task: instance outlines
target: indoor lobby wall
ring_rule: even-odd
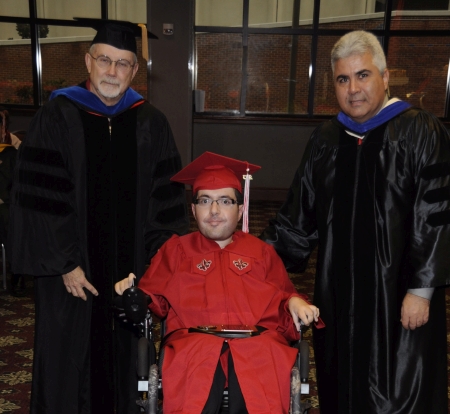
[[[290,185],[295,172],[298,167],[309,138],[315,127],[311,126],[300,126],[260,124],[247,124],[225,123],[194,123],[193,132],[193,158],[197,157],[205,151],[215,152],[227,156],[244,160],[261,166],[263,168],[254,174],[251,186],[255,193],[255,198],[268,200],[284,198],[287,189]]]
[[[150,0],[148,11],[149,28],[159,37],[158,41],[151,42],[152,65],[150,70],[149,97],[151,102],[165,113],[172,127],[177,145],[184,165],[205,151],[215,152],[227,156],[242,159],[262,166],[262,170],[255,173],[252,189],[264,188],[263,194],[266,199],[283,197],[298,166],[305,147],[314,127],[308,126],[262,123],[253,124],[222,121],[216,121],[192,120],[192,79],[190,53],[192,46],[192,0],[173,0],[169,2],[165,0]],[[174,27],[174,35],[166,36],[162,33],[163,23],[172,23]]]

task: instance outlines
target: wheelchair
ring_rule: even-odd
[[[162,407],[162,398],[163,392],[161,382],[162,363],[165,349],[161,348],[158,357],[155,346],[154,327],[153,317],[148,307],[150,299],[143,291],[136,287],[132,287],[124,291],[123,296],[116,297],[115,311],[122,319],[124,318],[138,328],[140,337],[138,343],[138,353],[136,365],[140,398],[136,402],[145,414],[163,414]],[[307,341],[301,339],[302,333],[300,331],[300,339],[290,345],[298,350],[296,361],[291,371],[291,381],[290,414],[306,414],[311,406],[307,401],[302,401],[302,395],[309,394],[308,376],[309,372],[309,346]],[[225,388],[220,413],[228,414],[228,392]],[[229,337],[249,337],[249,332],[232,332],[228,333],[220,333],[220,336]],[[164,338],[164,321],[161,321],[160,338]]]

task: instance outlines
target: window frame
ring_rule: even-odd
[[[194,25],[193,29],[194,33],[200,32],[209,33],[234,33],[242,35],[242,62],[241,91],[238,113],[222,112],[194,113],[194,119],[208,118],[235,119],[256,119],[265,118],[269,120],[285,122],[289,119],[293,122],[320,122],[332,116],[314,114],[314,108],[318,42],[321,37],[328,36],[342,36],[348,30],[340,29],[321,29],[319,26],[320,0],[314,0],[314,8],[312,22],[312,30],[298,27],[286,28],[249,28],[249,8],[250,0],[243,0],[243,22],[242,27],[199,26]],[[248,37],[253,34],[275,34],[286,35],[311,36],[311,54],[309,78],[308,103],[307,114],[296,114],[246,113],[246,104],[248,81],[247,71],[248,57]],[[71,20],[37,18],[36,0],[28,0],[29,8],[29,17],[14,17],[0,15],[0,23],[22,23],[30,25],[31,37],[31,63],[33,87],[33,104],[1,104],[16,110],[35,110],[43,105],[42,98],[43,87],[42,82],[42,68],[41,53],[38,35],[38,25],[49,25],[83,27],[81,23]],[[392,29],[392,13],[394,0],[386,0],[383,29],[371,30],[375,35],[383,39],[382,45],[387,57],[389,56],[389,40],[398,37],[450,37],[450,30],[404,30]],[[446,123],[450,124],[450,69],[445,89],[444,117],[439,118]],[[108,0],[100,0],[101,8],[101,19],[108,19]],[[191,59],[195,60],[195,49]]]
[[[12,108],[17,112],[23,111],[24,113],[39,109],[43,104],[42,98],[43,94],[41,50],[39,40],[38,29],[39,25],[48,25],[74,27],[90,27],[74,20],[37,18],[37,11],[36,0],[28,0],[29,8],[29,17],[13,17],[0,15],[0,23],[21,23],[30,25],[31,61],[33,89],[33,104],[15,104],[1,103],[1,105],[8,108]],[[108,19],[108,0],[100,0],[101,6],[101,15],[99,18]]]
[[[319,38],[326,36],[341,36],[349,31],[344,29],[321,29],[319,20],[320,10],[320,0],[314,0],[314,8],[311,29],[303,29],[299,27],[285,28],[249,28],[249,10],[250,0],[243,0],[243,18],[242,27],[204,26],[194,25],[194,33],[236,33],[242,35],[242,59],[241,90],[239,108],[239,113],[213,111],[193,114],[196,120],[212,118],[218,118],[232,120],[237,118],[244,119],[249,119],[267,118],[283,122],[288,118],[294,121],[305,120],[321,122],[332,117],[332,115],[318,115],[314,113],[314,95],[316,79],[317,57]],[[296,114],[246,113],[246,104],[248,81],[247,69],[248,59],[248,39],[250,34],[279,34],[286,35],[311,36],[311,55],[309,77],[308,104],[307,114]],[[388,59],[389,53],[389,43],[391,39],[398,37],[450,37],[450,30],[406,30],[392,29],[392,15],[394,0],[386,0],[383,29],[371,30],[373,34],[382,39],[382,47]],[[439,118],[446,123],[450,123],[450,68],[447,77],[444,106],[444,117]],[[294,4],[299,3],[294,0]],[[195,72],[194,77],[198,76]]]

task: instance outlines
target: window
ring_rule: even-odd
[[[385,50],[390,74],[390,94],[420,106],[449,121],[449,102],[450,16],[448,0],[338,0],[323,0],[319,2],[314,0],[196,0],[195,42],[196,54],[195,88],[205,90],[205,114],[245,117],[253,116],[286,117],[310,117],[335,115],[339,110],[335,95],[330,63],[330,51],[337,39],[349,30],[369,30],[378,36]]]
[[[0,0],[0,54],[3,64],[0,74],[0,104],[35,108],[47,101],[51,92],[55,89],[78,84],[87,78],[87,74],[84,57],[95,34],[93,29],[86,27],[78,27],[72,17],[107,18],[137,22],[146,21],[147,0],[133,0],[133,7],[129,7],[129,0]],[[140,68],[133,82],[134,89],[143,96],[147,95],[147,63],[138,55]],[[140,40],[138,40],[138,51],[140,47]]]

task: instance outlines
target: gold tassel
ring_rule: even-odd
[[[142,33],[142,56],[147,62],[149,61],[148,46],[148,42],[147,29],[145,24],[138,24],[139,27],[141,27]]]

